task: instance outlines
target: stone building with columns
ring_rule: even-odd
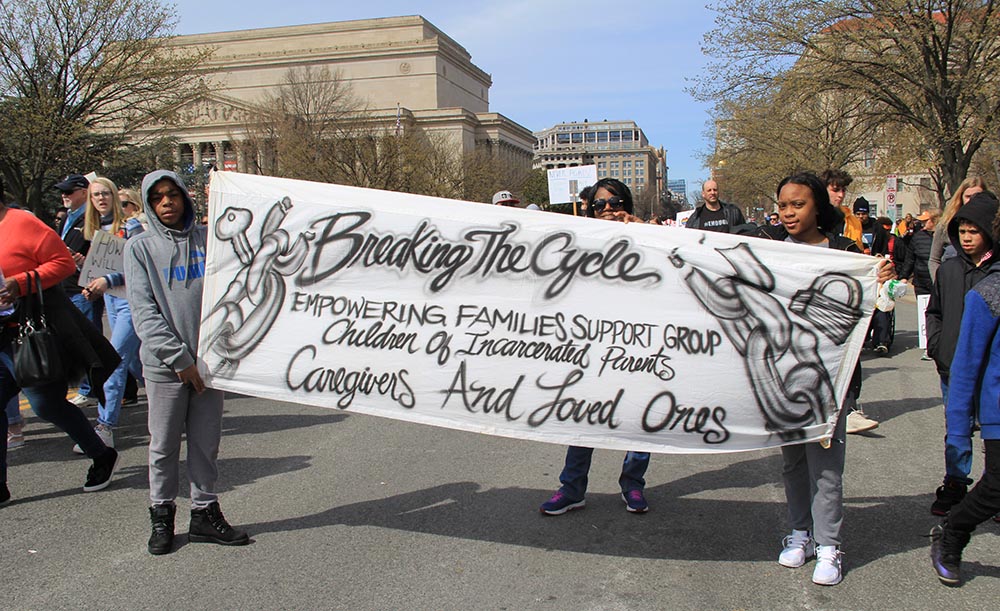
[[[291,68],[327,68],[330,74],[349,82],[355,96],[364,101],[372,114],[390,125],[412,126],[446,137],[463,154],[484,148],[530,168],[535,138],[529,130],[503,115],[489,110],[490,75],[472,63],[471,56],[462,46],[421,16],[397,17],[178,36],[170,40],[179,50],[212,49],[212,54],[202,74],[197,96],[173,111],[170,123],[151,123],[135,131],[136,140],[164,132],[178,141],[174,162],[181,169],[215,168],[247,172],[253,170],[238,143],[245,129],[248,108],[279,88]]]

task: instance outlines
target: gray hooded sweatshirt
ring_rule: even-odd
[[[124,253],[128,298],[136,331],[141,340],[140,357],[146,378],[156,382],[179,382],[177,374],[196,362],[201,314],[201,304],[206,257],[207,227],[195,223],[195,207],[182,180],[174,172],[159,170],[145,176],[142,183],[142,198],[149,221],[149,230],[127,241]],[[183,229],[173,230],[162,224],[149,200],[149,192],[155,183],[164,178],[174,181],[184,197]]]

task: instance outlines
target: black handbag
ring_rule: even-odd
[[[15,380],[23,388],[35,387],[66,380],[57,338],[53,330],[47,325],[44,310],[44,300],[38,271],[32,271],[27,276],[27,293],[21,300],[21,313],[17,336],[14,341],[13,359]],[[34,277],[35,293],[32,294],[32,277]]]

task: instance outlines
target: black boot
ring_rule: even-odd
[[[959,585],[961,580],[960,575],[961,553],[971,538],[971,533],[959,531],[948,527],[947,520],[940,525],[936,526],[930,531],[931,545],[930,553],[933,567],[940,581],[944,584],[950,586]]]
[[[158,504],[149,508],[152,530],[148,543],[148,552],[154,555],[166,554],[172,552],[174,533],[174,526],[176,507],[171,504]]]
[[[125,387],[123,395],[123,405],[135,405],[138,401],[138,384],[136,378],[130,373],[128,373]]]
[[[249,536],[244,532],[233,528],[226,520],[222,513],[218,501],[203,509],[192,509],[189,531],[189,542],[208,542],[223,545],[245,545],[249,543]]]
[[[936,489],[936,498],[931,507],[931,514],[938,516],[946,516],[952,507],[960,502],[965,496],[967,492],[967,484],[950,478],[945,478],[943,484]]]

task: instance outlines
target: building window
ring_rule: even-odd
[[[617,170],[619,167],[619,162],[617,161],[611,161],[610,164],[610,168],[614,170]]]
[[[600,143],[607,143],[608,141],[608,132],[597,132],[597,142]]]
[[[621,132],[619,131],[613,131],[609,132],[609,141],[612,142],[620,142],[621,140]]]
[[[570,144],[570,135],[565,133],[557,134],[557,144]]]
[[[583,141],[583,133],[579,132],[576,132],[572,134],[572,143],[575,144],[581,144]]]
[[[643,168],[645,164],[644,160],[638,160],[635,162],[635,166],[637,169],[642,168]]]
[[[637,168],[635,171],[635,175],[638,177],[644,176],[644,169],[640,168]]]
[[[602,178],[607,176],[607,171],[599,168],[598,173],[599,178]]]
[[[866,149],[864,153],[864,166],[866,169],[870,169],[874,168],[875,162],[875,155],[873,149]]]
[[[624,182],[627,186],[631,186],[632,181],[631,178],[624,178]]]
[[[611,170],[610,172],[610,176],[616,178],[619,176],[619,171],[617,170]]]
[[[641,178],[636,178],[636,182],[639,187],[640,185],[640,187],[644,185],[644,178],[639,177]]]
[[[599,170],[605,170],[607,166],[607,162],[603,161],[597,162],[597,166]]]
[[[633,162],[625,160],[627,161],[623,161],[622,166],[624,168],[631,168]]]
[[[588,143],[595,143],[597,139],[597,135],[596,132],[587,132],[585,136],[585,141]]]
[[[631,169],[627,168],[626,168],[622,170],[622,175],[627,177],[632,175],[632,173]]]

